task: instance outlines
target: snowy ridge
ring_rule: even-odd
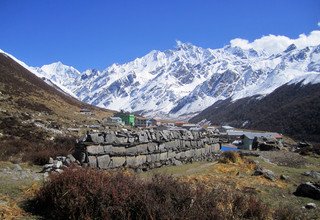
[[[320,84],[320,74],[306,74],[306,75],[298,77],[294,79],[287,83],[289,85],[301,83],[302,85],[315,84]]]
[[[89,69],[81,73],[74,68],[58,62],[38,68],[31,68],[36,75],[49,79],[69,94],[73,94],[81,100],[88,103],[113,110],[125,110],[139,113],[150,116],[181,118],[189,118],[219,100],[230,98],[234,100],[259,94],[265,95],[270,93],[283,84],[297,82],[304,79],[304,83],[318,82],[320,71],[320,45],[302,47],[291,44],[281,52],[273,54],[251,48],[243,49],[243,47],[229,45],[219,49],[202,48],[191,44],[178,41],[174,49],[163,51],[154,50],[144,56],[124,64],[114,64],[102,71]]]

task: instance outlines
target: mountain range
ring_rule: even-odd
[[[280,53],[273,54],[267,53],[263,50],[243,49],[237,46],[228,45],[219,49],[205,49],[191,44],[178,41],[174,49],[159,51],[155,50],[142,57],[124,64],[114,64],[104,70],[89,69],[81,73],[73,67],[58,62],[40,67],[26,67],[38,76],[46,78],[67,93],[87,103],[101,107],[116,110],[125,110],[149,116],[165,118],[190,118],[220,100],[229,99],[233,101],[246,97],[260,95],[264,96],[271,93],[277,88],[297,78],[312,74],[320,74],[320,45],[300,48],[293,44]]]

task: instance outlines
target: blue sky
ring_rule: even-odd
[[[236,38],[242,38],[251,41],[262,36],[271,34],[288,36],[290,38],[296,38],[303,33],[307,34],[314,30],[319,30],[318,22],[320,21],[320,0],[270,0],[266,1],[258,0],[244,0],[240,1],[228,0],[128,0],[101,1],[95,0],[0,0],[0,48],[32,66],[40,66],[57,61],[73,66],[82,71],[88,68],[104,69],[113,63],[124,63],[146,54],[154,49],[163,50],[175,47],[175,40],[192,43],[202,47],[219,48],[229,44],[230,40]]]

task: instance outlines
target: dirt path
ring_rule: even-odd
[[[217,164],[217,162],[211,162],[209,163],[201,164],[200,166],[193,168],[187,170],[186,173],[187,174],[192,174],[201,172],[205,169],[215,164]]]

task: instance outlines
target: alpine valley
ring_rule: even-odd
[[[220,100],[230,100],[234,101],[242,98],[254,96],[259,99],[292,80],[303,79],[304,76],[312,74],[320,74],[320,45],[314,46],[298,47],[293,43],[282,52],[270,54],[262,50],[246,49],[229,45],[219,49],[205,49],[191,44],[178,41],[174,49],[162,51],[152,51],[145,56],[124,64],[113,64],[104,70],[88,69],[82,73],[74,68],[58,62],[40,67],[25,67],[38,76],[46,78],[49,83],[53,83],[69,94],[84,102],[108,109],[129,111],[152,117],[189,119],[208,107]]]

